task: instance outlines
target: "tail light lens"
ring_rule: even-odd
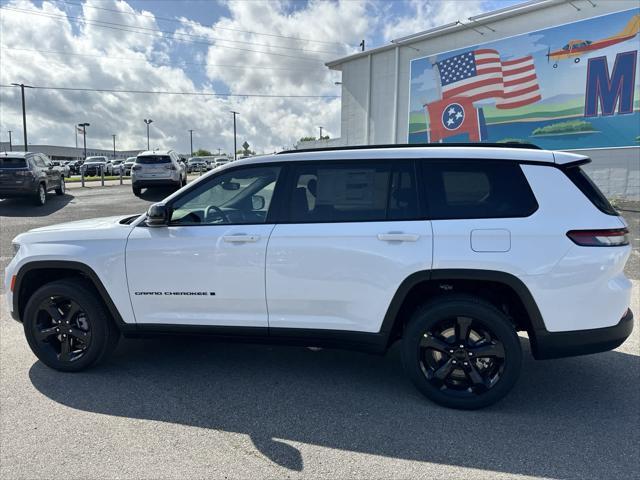
[[[165,168],[169,170],[177,170],[175,166],[172,164],[170,165],[166,165]]]
[[[582,246],[609,247],[622,246],[629,245],[629,232],[627,228],[623,228],[619,229],[595,230],[573,230],[568,232],[567,235],[575,244]]]
[[[14,172],[16,176],[21,176],[26,177],[31,176],[33,175],[31,171],[29,170],[20,170],[15,172]]]
[[[131,169],[136,171],[141,169],[142,168],[138,165],[135,165],[131,167]]]

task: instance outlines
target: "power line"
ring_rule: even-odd
[[[224,93],[202,92],[159,91],[147,90],[114,89],[102,88],[61,87],[57,86],[30,86],[30,88],[41,90],[70,91],[108,93],[154,94],[171,95],[200,96],[223,97],[244,97],[267,98],[308,98],[329,99],[340,98],[340,95],[287,95],[265,94],[246,94]],[[0,88],[14,88],[14,86],[6,84],[0,84]]]
[[[69,15],[60,15],[51,13],[3,6],[0,9],[3,10],[50,18],[58,20],[73,20],[97,27],[123,31],[131,33],[174,40],[186,43],[201,44],[223,48],[273,55],[297,59],[307,61],[320,61],[307,57],[293,56],[275,52],[263,51],[259,51],[226,45],[218,45],[218,42],[237,43],[270,48],[278,48],[313,53],[341,54],[341,52],[333,52],[308,50],[291,47],[278,46],[238,40],[223,39],[216,37],[209,37],[202,35],[195,35],[187,33],[180,33],[146,27],[110,22],[99,20],[87,20],[82,17],[78,17]],[[213,38],[213,42],[204,40],[194,40],[177,37],[182,36],[205,39],[208,38]],[[157,32],[162,35],[156,35]]]
[[[325,70],[325,67],[273,67],[249,65],[233,65],[213,64],[197,62],[188,62],[184,61],[172,62],[154,62],[151,60],[139,58],[110,56],[101,54],[87,54],[47,50],[35,49],[17,48],[0,46],[3,50],[33,52],[69,56],[67,55],[75,56],[108,59],[145,63],[149,63],[160,66],[172,66],[191,65],[211,67],[250,69],[275,70],[294,71]]]
[[[132,15],[141,17],[186,25],[191,25],[191,21],[179,19],[156,16],[151,17],[137,12],[128,12],[102,7],[62,0],[53,0],[55,2],[78,6],[117,13],[125,15]],[[337,42],[325,41],[313,39],[275,34],[271,33],[264,33],[231,28],[229,27],[212,26],[207,28],[232,31],[257,35],[273,37],[297,41],[318,43],[332,45],[344,46],[344,44]]]

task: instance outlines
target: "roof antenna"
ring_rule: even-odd
[[[364,39],[360,42],[359,46],[361,47],[361,51],[365,52],[365,41]]]

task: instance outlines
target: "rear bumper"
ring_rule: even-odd
[[[180,181],[169,178],[165,179],[137,179],[132,181],[133,188],[145,188],[159,186],[175,186],[180,185]]]
[[[26,196],[35,195],[37,191],[36,185],[32,184],[27,184],[14,187],[10,187],[0,186],[0,198],[6,198]]]
[[[535,359],[548,359],[589,354],[607,351],[617,348],[629,337],[633,329],[633,313],[630,308],[616,326],[594,329],[563,332],[549,332],[545,330],[537,330],[532,341],[532,349]]]

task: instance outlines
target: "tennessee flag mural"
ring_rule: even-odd
[[[472,141],[533,143],[548,149],[602,148],[640,145],[640,42],[640,8],[633,8],[448,52],[411,60],[410,78],[408,142],[416,144],[430,142],[463,142]]]
[[[451,136],[466,133],[469,137],[469,141],[474,142],[480,142],[480,129],[478,112],[473,106],[471,99],[466,97],[460,97],[437,101],[426,105],[431,120],[430,127],[430,142],[438,142],[443,139]]]

